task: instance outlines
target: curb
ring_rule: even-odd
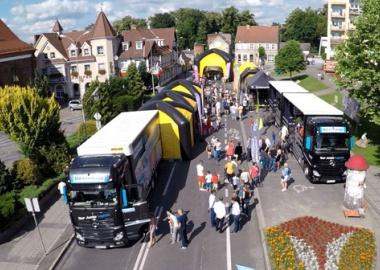
[[[66,242],[66,243],[56,258],[53,262],[51,266],[50,265],[49,270],[54,270],[60,262],[66,252],[71,244],[73,243],[74,239],[74,233],[73,233],[69,241]]]

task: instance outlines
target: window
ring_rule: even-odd
[[[248,60],[248,58],[246,54],[244,54],[243,57],[243,62],[247,62]]]
[[[70,53],[71,58],[72,57],[76,57],[77,56],[76,51],[77,50],[71,50]]]
[[[56,98],[63,98],[64,96],[64,89],[62,85],[57,85],[55,90],[55,94]]]
[[[250,44],[249,47],[250,50],[253,50],[254,48],[254,44]]]
[[[71,71],[78,71],[78,69],[77,65],[73,65],[72,67],[71,65]]]
[[[53,52],[50,53],[50,58],[53,59],[55,58],[55,53]]]
[[[99,63],[98,66],[98,70],[105,70],[105,64],[103,63]]]
[[[127,68],[128,66],[128,61],[124,60],[122,61],[121,62],[121,68]]]
[[[271,50],[276,50],[276,44],[271,44]]]
[[[242,61],[241,60],[241,56],[242,55],[238,54],[238,62]]]
[[[89,49],[87,48],[83,50],[84,55],[86,56],[90,55]]]
[[[127,43],[123,43],[123,50],[128,50],[129,48],[129,44]]]
[[[266,50],[269,50],[270,49],[270,45],[268,44],[266,44],[265,47]]]
[[[267,55],[267,61],[269,62],[273,62],[274,60],[274,55]]]
[[[43,54],[43,59],[46,60],[48,60],[48,54],[46,53]]]
[[[142,41],[138,41],[137,43],[136,41],[136,49],[141,50],[142,49],[142,45],[143,45]]]
[[[250,58],[249,56],[250,60],[248,61],[253,62],[254,62],[254,55],[250,54]]]
[[[87,70],[91,70],[90,65],[84,65],[85,72]]]
[[[98,46],[97,49],[97,55],[104,55],[104,47],[102,46]]]

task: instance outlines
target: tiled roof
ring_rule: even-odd
[[[63,29],[58,20],[57,19],[53,27],[52,32],[56,32],[56,33],[58,32],[59,33],[63,31]]]
[[[226,43],[230,45],[231,43],[231,34],[223,33],[217,33],[213,34],[208,34],[207,36],[208,44],[212,43],[218,36],[223,39]]]
[[[98,16],[94,25],[90,33],[91,38],[99,38],[110,37],[114,37],[117,35],[116,34],[112,26],[108,20],[104,12],[102,11],[101,11]]]
[[[151,51],[153,44],[156,44],[155,47],[160,54],[167,54],[172,52],[175,35],[175,28],[162,28],[158,29],[136,29],[126,30],[122,31],[123,43],[129,42],[129,49],[124,51],[122,49],[119,54],[119,58],[127,58],[131,59],[138,58],[144,58],[148,57]],[[136,42],[145,40],[145,44],[142,49],[138,50],[136,48]],[[158,46],[157,43],[154,43],[155,40],[163,40],[165,45],[161,46]]]
[[[279,26],[238,26],[235,41],[235,43],[240,43],[238,42],[245,43],[279,43]]]
[[[13,54],[28,53],[34,53],[35,50],[34,47],[20,40],[9,28],[0,18],[0,57],[9,55]]]

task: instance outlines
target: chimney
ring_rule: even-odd
[[[136,30],[136,25],[135,24],[131,24],[130,28],[131,26],[131,30]]]
[[[246,28],[247,30],[250,29],[250,25],[246,25]]]

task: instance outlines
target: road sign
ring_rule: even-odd
[[[28,198],[24,198],[25,202],[25,203],[27,207],[28,212],[40,212],[40,208],[39,206],[38,199],[36,198],[31,198],[33,199]]]
[[[100,113],[96,112],[93,117],[94,117],[95,120],[99,121],[101,118],[102,117]]]

